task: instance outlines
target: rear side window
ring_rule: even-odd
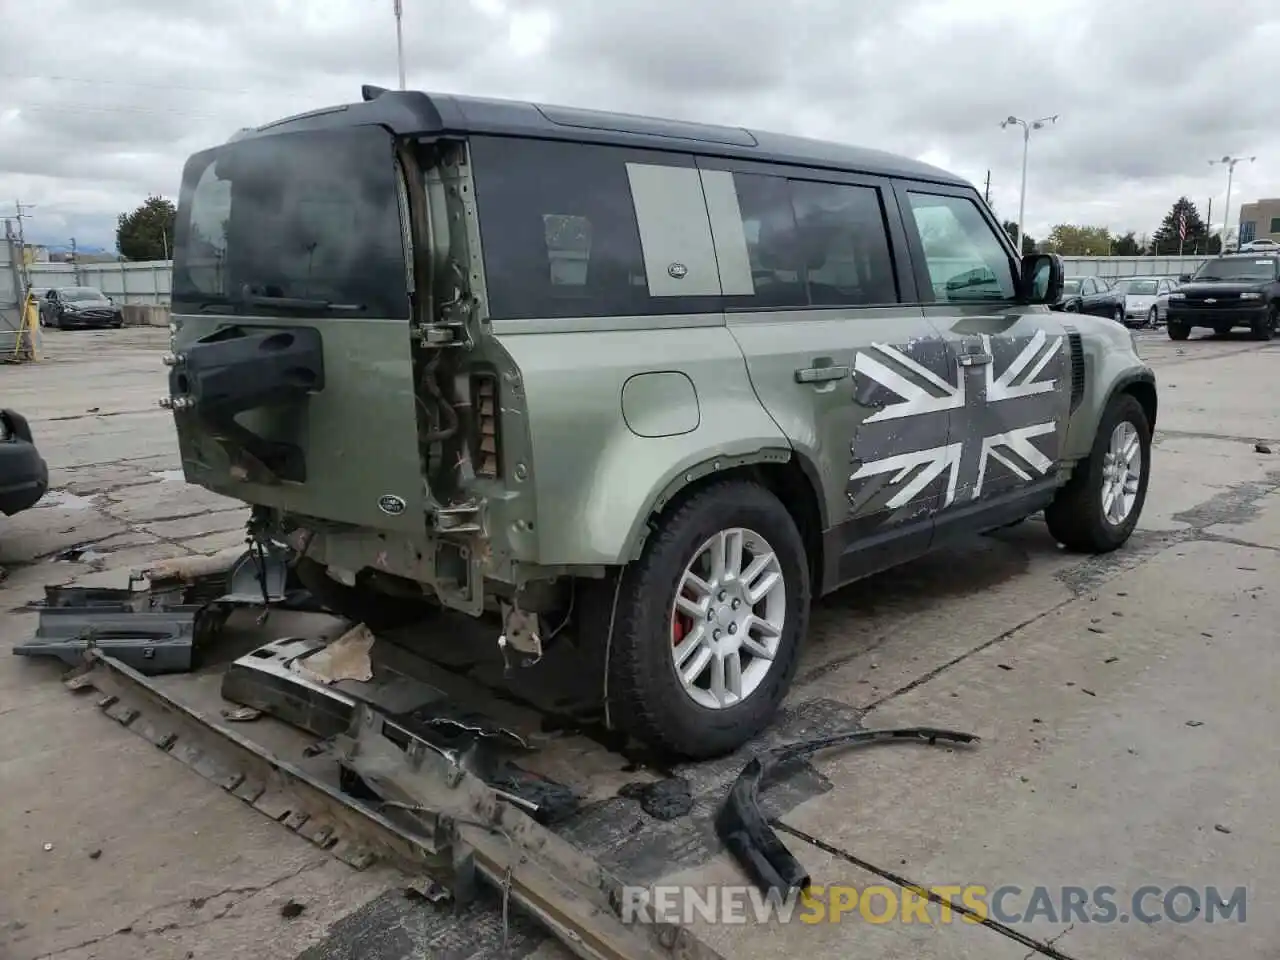
[[[471,146],[491,317],[514,319],[625,316],[652,312],[642,247],[628,177],[625,151],[563,142],[476,138]]]
[[[811,306],[894,304],[898,299],[883,212],[877,189],[866,187],[810,182],[792,182],[791,189],[800,240],[805,253],[807,286]]]
[[[738,201],[754,291],[749,300],[750,306],[779,309],[799,309],[808,306],[802,245],[791,199],[789,182],[783,178],[763,175],[735,174],[733,179]],[[732,307],[749,298],[735,298],[727,301]]]
[[[725,298],[729,308],[803,309],[808,307],[855,306],[896,303],[899,299],[879,189],[869,187],[791,180],[776,176],[736,173],[733,177],[755,292],[750,296]]]
[[[1012,301],[1016,298],[1016,288],[1008,254],[995,232],[972,200],[953,196],[908,192],[909,209],[921,242],[935,302]]]

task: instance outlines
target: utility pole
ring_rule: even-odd
[[[1031,121],[1027,121],[1012,115],[1000,123],[1001,128],[1005,128],[1011,125],[1020,125],[1024,132],[1024,146],[1022,164],[1021,185],[1018,224],[1018,234],[1016,242],[1017,250],[1020,256],[1023,250],[1024,224],[1028,158],[1030,134],[1032,130],[1039,130],[1051,123],[1055,123],[1059,115],[1050,116]]]
[[[77,286],[81,286],[81,276],[80,265],[78,259],[78,251],[77,242],[75,237],[70,237],[70,250],[71,262],[73,266],[73,276]]]
[[[402,22],[402,0],[393,0],[396,23],[397,57],[399,77],[399,90],[406,90],[406,80],[403,47]]]
[[[1228,176],[1226,196],[1223,213],[1224,221],[1222,240],[1222,251],[1225,252],[1229,225],[1230,209],[1230,202],[1234,169],[1237,164],[1243,161],[1253,162],[1256,158],[1255,156],[1243,157],[1236,157],[1225,155],[1219,160],[1210,160],[1209,165],[1225,165],[1228,169]]]
[[[1208,255],[1212,252],[1209,250],[1212,231],[1212,197],[1210,197],[1207,204],[1206,225],[1206,236],[1205,234],[1206,247],[1205,254]]]
[[[31,216],[23,211],[35,209],[35,204],[23,204],[19,198],[15,201],[21,275],[24,288],[22,292],[24,299],[31,290],[30,274],[25,241],[24,220]]]

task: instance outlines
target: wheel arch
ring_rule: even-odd
[[[1158,411],[1158,394],[1154,372],[1147,366],[1131,366],[1111,375],[1104,361],[1098,380],[1108,384],[1104,393],[1099,382],[1097,392],[1088,391],[1086,395],[1097,398],[1082,405],[1077,411],[1069,428],[1064,459],[1071,462],[1082,460],[1087,457],[1104,414],[1117,395],[1126,394],[1133,395],[1145,411],[1150,429],[1154,432]]]
[[[648,536],[658,522],[690,497],[709,486],[726,480],[741,479],[759,484],[776,496],[795,522],[805,546],[815,595],[822,588],[823,566],[823,532],[828,526],[825,504],[819,493],[821,489],[820,475],[815,465],[803,453],[785,448],[768,448],[749,455],[734,457],[709,458],[683,472],[656,496],[628,541],[626,560],[638,558]]]

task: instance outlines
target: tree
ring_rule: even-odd
[[[1194,203],[1185,196],[1181,196],[1173,205],[1152,237],[1152,252],[1156,255],[1177,255],[1180,249],[1187,254],[1195,252],[1197,248],[1206,249],[1211,253],[1220,241],[1215,237],[1210,243],[1207,228]],[[1186,236],[1184,241],[1180,236],[1179,231],[1180,217],[1185,214],[1186,221]]]
[[[1025,255],[1037,252],[1037,244],[1035,240],[1032,236],[1028,235],[1022,238],[1021,249],[1021,254]],[[1012,221],[1003,221],[1002,226],[1008,236],[1016,245],[1018,242],[1017,238],[1018,230],[1017,224]]]
[[[1044,244],[1046,250],[1065,256],[1106,256],[1110,254],[1114,240],[1106,227],[1059,224],[1054,226]]]
[[[176,208],[172,202],[159,196],[152,195],[141,205],[129,214],[119,214],[116,235],[117,247],[121,255],[127,260],[140,261],[167,259],[171,253],[176,215]]]
[[[1136,237],[1134,231],[1129,231],[1114,240],[1111,252],[1112,256],[1141,256],[1144,252],[1144,245]]]

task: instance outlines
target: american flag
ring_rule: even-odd
[[[1180,239],[1185,241],[1187,233],[1187,225],[1185,212],[1179,213],[1179,233]]]

